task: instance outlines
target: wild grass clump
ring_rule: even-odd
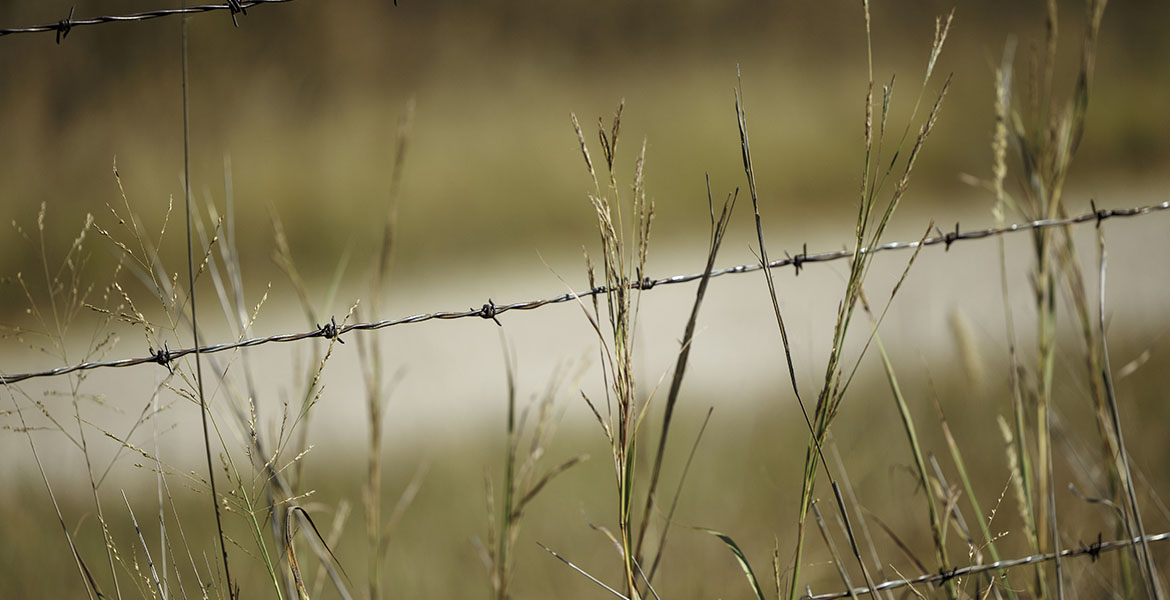
[[[864,298],[864,285],[871,268],[874,254],[864,250],[879,245],[892,217],[904,198],[917,160],[937,121],[942,103],[950,84],[950,77],[943,83],[929,112],[920,125],[904,159],[900,161],[950,28],[953,13],[937,21],[923,78],[907,124],[895,143],[888,163],[883,162],[883,150],[894,89],[894,79],[882,87],[880,110],[875,124],[873,60],[868,2],[862,2],[867,42],[869,78],[864,106],[864,158],[852,257],[843,296],[838,305],[830,352],[815,404],[811,412],[806,407],[797,382],[793,357],[776,287],[771,269],[763,269],[776,321],[780,331],[791,387],[810,434],[805,454],[794,555],[787,596],[795,600],[799,590],[807,516],[813,502],[819,462],[824,466],[838,501],[838,509],[847,524],[849,519],[838,485],[823,455],[823,448],[866,350],[876,333],[880,319],[874,325],[860,354],[849,364],[844,357],[847,336],[860,300]],[[737,90],[736,105],[744,168],[755,211],[760,263],[766,267],[769,263],[757,193],[742,92]],[[946,569],[948,562],[945,547],[940,540],[942,525],[932,500],[929,505],[939,569]],[[862,571],[871,588],[869,569],[857,555]],[[893,187],[886,201],[879,200],[891,178]],[[856,555],[857,545],[853,532],[848,532]],[[900,281],[889,298],[891,303],[900,286]],[[919,471],[924,472],[919,452]],[[777,567],[776,580],[781,578]]]
[[[1032,285],[1037,316],[1036,349],[1031,361],[1018,347],[1015,319],[1008,301],[1007,262],[1003,242],[999,241],[1012,396],[1011,450],[1016,495],[1031,550],[1036,553],[1059,552],[1064,546],[1057,517],[1057,486],[1054,475],[1054,456],[1060,452],[1054,442],[1053,425],[1056,398],[1054,386],[1059,368],[1056,361],[1060,298],[1072,309],[1069,318],[1078,333],[1083,372],[1099,433],[1099,472],[1081,473],[1117,511],[1109,513],[1116,537],[1145,538],[1118,416],[1105,336],[1104,307],[1105,258],[1103,233],[1099,239],[1100,270],[1098,311],[1093,310],[1090,291],[1069,226],[1036,230],[1032,233],[1033,263]],[[1059,17],[1056,3],[1047,4],[1044,46],[1035,58],[1023,100],[1015,90],[1015,40],[1009,40],[996,73],[995,126],[992,145],[993,165],[989,186],[995,200],[992,211],[998,223],[1004,223],[1008,212],[1026,220],[1057,219],[1070,215],[1064,190],[1085,130],[1105,1],[1095,0],[1086,3],[1080,55],[1071,92],[1064,98],[1058,91],[1058,65]],[[1118,553],[1119,578],[1128,595],[1135,593],[1135,569],[1146,594],[1161,595],[1147,545],[1143,541],[1132,554]],[[1053,592],[1062,597],[1065,579],[1058,559],[1052,572],[1038,568],[1027,589],[1040,598]],[[1006,183],[1014,170],[1020,183],[1013,194]]]
[[[1030,239],[1031,301],[1036,311],[1035,348],[1025,348],[1011,301],[1007,250],[999,241],[1007,361],[1002,402],[998,432],[955,427],[934,389],[927,407],[879,332],[925,244],[915,246],[886,296],[872,295],[875,252],[906,199],[927,142],[935,134],[952,79],[936,77],[955,13],[938,18],[906,124],[893,125],[895,80],[875,80],[869,2],[862,2],[867,61],[857,205],[827,357],[795,353],[784,288],[772,269],[741,76],[733,92],[740,157],[752,206],[753,244],[782,348],[805,456],[788,454],[779,440],[792,431],[755,433],[777,461],[706,448],[717,469],[766,472],[750,484],[772,498],[784,487],[800,490],[791,528],[774,533],[771,582],[760,580],[744,532],[682,524],[675,512],[713,411],[710,407],[683,461],[674,440],[702,305],[740,194],[736,187],[717,209],[709,176],[705,188],[710,227],[703,269],[670,371],[657,380],[639,370],[641,296],[656,284],[646,273],[655,208],[646,186],[647,143],[644,139],[629,166],[622,130],[623,101],[592,144],[574,114],[570,119],[593,187],[587,193],[599,247],[585,256],[590,298],[576,298],[598,346],[601,394],[580,393],[601,430],[614,484],[603,486],[608,518],[592,528],[619,559],[601,576],[568,560],[582,545],[544,549],[613,595],[631,600],[659,598],[659,589],[705,582],[729,571],[689,562],[668,533],[682,527],[725,545],[756,599],[812,596],[808,527],[815,523],[830,560],[813,573],[837,577],[847,597],[895,598],[889,588],[904,584],[913,595],[966,599],[1065,598],[1078,582],[1059,553],[1074,544],[1058,516],[1059,475],[1068,470],[1096,491],[1077,497],[1100,508],[1115,537],[1141,541],[1097,563],[1101,544],[1082,550],[1117,597],[1162,597],[1158,565],[1149,548],[1107,343],[1105,237],[1098,229],[1095,290],[1068,227],[1033,228]],[[89,392],[89,371],[77,371],[64,380],[69,407],[58,408],[20,386],[2,384],[19,425],[10,428],[28,441],[41,481],[89,598],[385,597],[402,592],[391,574],[390,548],[408,511],[447,522],[449,506],[414,502],[433,474],[424,460],[396,494],[386,480],[391,397],[403,377],[377,339],[354,334],[365,436],[357,468],[364,523],[346,547],[352,503],[343,493],[335,505],[319,499],[320,486],[306,459],[315,450],[310,431],[326,395],[325,376],[345,341],[333,334],[307,343],[308,353],[277,377],[260,370],[249,349],[171,359],[170,348],[188,347],[207,330],[207,306],[216,304],[233,339],[248,339],[271,293],[249,294],[240,257],[230,161],[224,164],[223,205],[186,201],[190,233],[186,279],[167,261],[172,203],[159,224],[144,223],[114,169],[118,200],[99,219],[88,215],[73,244],[55,260],[45,242],[47,206],[42,205],[35,228],[15,231],[41,258],[39,271],[8,280],[25,297],[31,327],[4,329],[4,334],[62,363],[102,358],[116,345],[118,327],[139,337],[165,367],[125,431],[99,424],[109,405]],[[1089,0],[1072,92],[1059,95],[1056,2],[1048,3],[1046,35],[1026,102],[1017,97],[1015,43],[1008,42],[995,77],[989,189],[993,217],[1002,227],[1013,214],[1026,221],[1068,217],[1067,183],[1084,132],[1105,2]],[[463,538],[487,571],[485,590],[496,600],[517,597],[519,562],[536,500],[588,468],[577,449],[556,463],[557,402],[580,387],[560,369],[530,405],[521,405],[515,353],[501,330],[506,383],[502,453],[485,470],[486,533]],[[907,465],[909,484],[891,477],[900,523],[890,525],[857,492],[837,444],[844,409],[855,404],[864,359],[876,348],[898,434],[866,432],[855,446],[877,456],[865,468]],[[389,180],[379,209],[382,234],[364,302],[352,302],[340,324],[377,319],[394,290],[400,192],[414,113],[410,104],[393,139]],[[1096,434],[1093,460],[1060,464],[1061,452],[1079,450],[1061,430],[1062,326],[1075,332],[1073,382],[1086,390]],[[296,245],[272,204],[273,260],[287,278],[308,326],[319,329],[339,293],[351,258],[341,255],[322,307],[294,257]],[[207,474],[178,466],[179,449],[164,445],[164,416],[194,409],[206,423]],[[44,460],[44,432],[82,459],[88,492],[79,514],[70,514]],[[153,486],[147,498],[108,488],[114,465],[131,457]],[[454,590],[461,575],[436,556],[414,556],[410,565]],[[111,272],[92,278],[90,249],[96,241],[117,258]],[[975,459],[968,436],[1003,438],[1003,454]],[[83,355],[71,349],[85,316],[93,318]],[[990,492],[980,487],[978,469],[1007,473]],[[817,360],[815,383],[811,392],[797,377]],[[1035,566],[990,564],[1024,553]],[[766,477],[794,463],[793,479],[773,482]],[[277,379],[285,394],[274,399],[264,380]],[[744,519],[759,530],[770,515],[752,514]],[[99,555],[78,541],[86,536],[98,539]],[[935,588],[908,584],[907,577],[926,577]],[[682,464],[676,479],[666,475],[668,462]],[[216,527],[206,513],[208,499],[216,509]],[[664,581],[665,564],[681,566]],[[701,519],[729,519],[718,511]]]
[[[586,309],[586,315],[600,342],[601,359],[606,379],[604,418],[592,399],[584,397],[601,425],[611,448],[618,501],[616,536],[606,531],[620,550],[624,574],[623,586],[628,597],[638,597],[640,567],[635,560],[635,495],[637,443],[639,430],[651,400],[639,400],[634,369],[634,342],[641,288],[633,283],[641,281],[649,248],[649,239],[653,217],[653,203],[647,201],[644,185],[645,140],[634,166],[631,193],[632,234],[626,231],[622,206],[622,193],[617,182],[615,159],[620,139],[623,102],[618,108],[608,134],[599,119],[598,135],[608,179],[604,188],[600,183],[582,131],[574,115],[572,119],[594,188],[589,198],[595,213],[601,238],[601,266],[605,305],[603,310],[595,294],[591,313]],[[595,276],[591,265],[589,271],[590,286],[594,286]]]
[[[593,398],[582,395],[602,429],[610,449],[617,486],[617,534],[604,527],[596,527],[615,545],[622,561],[624,598],[658,597],[652,583],[661,563],[682,485],[699,440],[696,440],[656,541],[647,541],[653,532],[650,524],[665,505],[658,495],[669,436],[701,308],[720,247],[727,232],[738,191],[728,194],[717,216],[708,177],[706,193],[711,225],[705,267],[683,335],[663,411],[662,423],[648,480],[638,469],[639,441],[650,434],[642,429],[659,385],[646,392],[639,392],[634,371],[635,336],[641,293],[653,286],[645,271],[654,206],[646,197],[644,170],[647,143],[644,139],[634,164],[629,203],[632,222],[627,231],[623,194],[618,183],[615,159],[620,138],[624,100],[618,107],[608,131],[599,118],[598,134],[608,182],[602,186],[583,132],[575,115],[570,115],[594,190],[588,196],[596,217],[601,241],[601,269],[604,276],[599,284],[589,253],[585,255],[590,290],[603,292],[592,296],[592,307],[580,304],[599,341],[605,395],[604,416]],[[557,557],[612,592],[618,593],[555,553]],[[637,493],[638,481],[645,481],[645,492]],[[604,297],[604,309],[599,296]]]
[[[491,474],[485,474],[488,526],[486,543],[476,545],[481,560],[488,571],[493,599],[504,600],[512,597],[512,583],[515,567],[515,555],[525,511],[550,482],[588,457],[583,454],[572,457],[550,468],[543,468],[542,463],[556,430],[556,418],[553,413],[554,403],[559,393],[560,374],[555,374],[543,394],[529,407],[517,414],[516,366],[513,357],[505,342],[504,349],[507,377],[506,439],[502,488],[497,495]]]

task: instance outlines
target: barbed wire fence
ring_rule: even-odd
[[[75,11],[72,7],[68,16],[56,22],[30,26],[10,28],[0,28],[0,37],[18,34],[47,33],[56,33],[58,45],[69,34],[73,27],[106,24],[142,21],[171,16],[195,14],[229,10],[234,24],[238,26],[238,15],[246,15],[249,8],[269,4],[284,4],[295,0],[229,0],[222,4],[208,4],[170,9],[163,9],[118,15],[110,15],[81,18],[74,18]]]
[[[490,299],[481,308],[462,311],[441,311],[370,322],[338,325],[334,319],[314,330],[298,333],[279,334],[191,348],[150,350],[147,356],[115,360],[86,362],[37,372],[0,375],[0,385],[9,385],[36,378],[50,378],[88,370],[156,364],[170,368],[170,363],[189,354],[209,354],[270,344],[325,338],[344,343],[340,336],[355,331],[369,331],[436,320],[471,318],[489,319],[502,326],[498,318],[504,312],[532,310],[607,293],[609,289],[604,285],[580,292],[569,292],[548,298],[497,305]],[[1067,558],[1087,557],[1095,561],[1104,553],[1143,543],[1170,541],[1170,532],[1103,542],[1100,535],[1095,543],[1060,551],[961,567],[930,574],[884,581],[869,588],[863,587],[830,593],[814,594],[810,587],[802,600],[834,600],[922,584],[939,585],[953,579]],[[1122,209],[1098,209],[1094,202],[1089,212],[1061,219],[1045,219],[991,228],[963,231],[956,222],[954,230],[915,241],[892,242],[860,250],[864,254],[941,245],[947,250],[956,242],[986,239],[1011,233],[1095,222],[1097,227],[1111,218],[1145,216],[1170,209],[1168,201],[1158,204]],[[55,33],[58,45],[75,27],[151,20],[164,17],[227,11],[238,28],[238,15],[247,15],[247,9],[268,4],[286,4],[295,0],[228,0],[221,4],[208,4],[124,14],[76,18],[72,8],[66,18],[55,22],[22,27],[0,28],[0,37],[19,34]],[[847,249],[809,254],[805,243],[801,253],[763,264],[746,264],[710,271],[711,278],[792,266],[797,276],[806,264],[831,262],[853,257],[854,251]],[[697,273],[656,279],[646,277],[628,284],[630,288],[645,291],[661,286],[692,282],[709,274]]]
[[[399,318],[340,325],[333,320],[310,331],[256,337],[233,342],[178,349],[150,349],[147,356],[106,361],[96,361],[58,367],[44,371],[15,374],[0,374],[0,384],[12,384],[31,379],[60,376],[94,369],[131,367],[146,364],[157,364],[169,367],[172,361],[193,353],[208,354],[275,343],[293,342],[317,338],[335,339],[343,343],[340,336],[355,331],[373,331],[395,326],[421,323],[433,320],[447,320],[478,317],[500,323],[498,317],[506,312],[533,310],[578,299],[604,294],[609,290],[605,285],[578,292],[569,292],[547,298],[497,305],[490,299],[478,309],[424,313]],[[1099,227],[1106,219],[1143,216],[1170,209],[1170,200],[1159,204],[1122,209],[1099,209],[1093,203],[1089,212],[1062,219],[1048,219],[984,229],[961,231],[957,222],[954,230],[917,241],[892,242],[861,250],[863,254],[941,245],[948,249],[955,243],[985,239],[1010,233],[1095,222]],[[767,268],[793,267],[797,274],[809,263],[824,263],[850,258],[855,253],[848,249],[809,254],[805,243],[801,253],[769,262]],[[656,279],[645,277],[628,285],[632,288],[647,291],[657,287],[691,282],[703,278],[704,272]],[[759,271],[765,266],[756,262],[710,271],[711,278]]]
[[[1102,553],[1121,549],[1142,543],[1151,543],[1170,540],[1170,531],[1147,536],[1109,541],[1102,541],[1099,534],[1096,542],[1086,545],[1082,543],[1079,548],[1069,548],[1056,553],[1038,554],[1024,557],[968,566],[915,577],[890,580],[875,585],[871,588],[862,587],[834,593],[813,594],[809,588],[800,600],[835,600],[848,597],[858,597],[867,594],[921,584],[938,585],[954,579],[987,572],[1034,564],[1040,564],[1062,558],[1088,557],[1095,562]]]

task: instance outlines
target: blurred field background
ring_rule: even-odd
[[[597,252],[596,221],[585,195],[591,188],[568,113],[579,117],[591,144],[596,116],[607,121],[625,98],[618,163],[629,180],[637,146],[647,139],[646,192],[657,203],[648,274],[654,277],[702,271],[708,223],[704,172],[718,200],[736,186],[745,187],[731,87],[742,72],[761,206],[773,257],[808,243],[810,252],[850,246],[862,165],[866,56],[863,16],[855,2],[312,2],[253,7],[235,29],[225,12],[190,19],[190,106],[193,197],[224,211],[230,192],[248,306],[268,293],[252,329],[257,335],[308,330],[295,290],[274,262],[272,214],[278,213],[320,321],[365,301],[380,244],[400,122],[409,113],[409,138],[398,192],[395,252],[382,318],[556,295],[586,286],[581,247]],[[325,531],[348,509],[335,550],[353,582],[354,597],[366,597],[367,555],[361,519],[367,434],[355,335],[370,336],[384,346],[387,378],[399,381],[387,404],[383,506],[388,519],[398,498],[417,479],[418,492],[393,531],[382,562],[386,597],[483,597],[492,594],[473,539],[485,539],[484,473],[502,476],[507,385],[500,333],[490,321],[434,322],[354,335],[336,347],[323,376],[324,391],[308,429],[300,499]],[[0,315],[5,323],[33,329],[28,298],[12,278],[41,272],[41,252],[60,260],[90,213],[101,227],[114,229],[107,204],[122,206],[114,162],[134,211],[155,237],[172,197],[176,205],[160,255],[171,271],[184,273],[179,19],[75,28],[58,46],[51,34],[0,37],[0,208],[32,241],[12,230],[0,238]],[[680,501],[678,519],[656,588],[663,597],[751,598],[739,566],[719,540],[684,526],[726,531],[744,548],[758,575],[769,580],[774,539],[790,564],[806,431],[788,384],[763,277],[743,274],[713,281],[700,321],[664,479],[670,491],[708,406],[716,408]],[[80,551],[109,595],[110,578],[82,455],[49,421],[58,412],[73,420],[69,394],[82,394],[95,463],[114,468],[100,493],[122,560],[141,566],[140,549],[119,493],[124,488],[151,544],[158,539],[155,479],[150,465],[101,437],[100,430],[125,432],[165,374],[161,366],[95,373],[77,385],[62,380],[23,385],[20,400],[4,398],[0,507],[0,597],[83,597],[85,589],[9,402],[48,406],[33,435]],[[1005,557],[1027,554],[996,417],[1010,415],[1007,364],[995,242],[923,251],[882,330],[922,431],[923,446],[946,456],[934,398],[961,440],[984,511],[1001,501],[995,525]],[[614,527],[612,466],[608,446],[577,390],[602,395],[595,338],[584,316],[571,304],[502,315],[503,333],[516,356],[520,405],[558,381],[555,414],[562,425],[544,461],[587,453],[591,458],[552,482],[529,509],[517,545],[514,597],[601,597],[605,593],[537,547],[538,540],[616,586],[622,561],[604,536],[587,523]],[[1170,5],[1118,2],[1107,9],[1086,129],[1064,192],[1071,212],[1163,202],[1170,188]],[[964,229],[991,225],[992,196],[962,175],[989,178],[995,69],[1009,37],[1016,39],[1020,82],[1045,33],[1043,2],[981,2],[956,7],[955,22],[936,71],[954,79],[902,209],[885,239],[912,240],[934,219],[944,231],[959,220]],[[1110,263],[1110,330],[1114,368],[1133,374],[1118,381],[1128,439],[1150,532],[1168,531],[1164,374],[1170,292],[1166,215],[1106,223]],[[930,531],[924,495],[877,357],[869,355],[833,434],[862,506],[878,515],[930,564]],[[1079,500],[1064,485],[1074,481],[1090,497],[1094,432],[1073,324],[1062,323],[1056,396],[1061,399],[1055,481],[1067,544],[1113,536],[1107,511]],[[904,124],[920,79],[936,19],[953,5],[927,1],[876,3],[872,8],[876,79],[898,75],[891,123]],[[789,269],[777,275],[800,379],[810,390],[822,371],[846,266],[807,266],[797,279]],[[695,287],[646,293],[637,366],[645,394],[673,364]],[[313,368],[309,349],[265,348],[249,352],[262,374],[259,401],[278,414]],[[145,1],[4,2],[0,28],[166,7]],[[176,473],[203,472],[197,409],[171,394],[158,425]],[[10,335],[0,341],[0,373],[42,369],[80,360],[91,331],[79,324],[60,352],[28,352],[37,337]],[[1035,351],[1028,234],[1006,240],[1021,346]],[[216,562],[207,492],[172,485],[191,545]],[[1083,27],[1082,2],[1061,2],[1059,87],[1072,89]],[[754,263],[748,199],[742,196],[717,265]],[[811,531],[803,576],[817,593],[842,588],[822,541]],[[229,542],[245,598],[274,594],[259,560]],[[1069,576],[1081,598],[1132,596],[1085,561]],[[111,281],[116,252],[108,241],[91,234],[85,278],[100,290]],[[206,280],[199,285],[210,340],[231,339]],[[870,524],[885,561],[907,574],[919,572],[889,537]],[[110,358],[144,355],[147,341],[133,328],[122,328]],[[125,597],[154,594],[143,571],[118,565]],[[898,278],[906,257],[878,261],[881,294]],[[1094,232],[1077,231],[1085,267],[1095,280]],[[38,213],[46,205],[44,250],[35,236]],[[247,536],[239,515],[228,514],[229,534]],[[242,432],[227,433],[229,449],[243,446]],[[151,433],[135,430],[130,441],[151,444]]]

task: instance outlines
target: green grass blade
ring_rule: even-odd
[[[735,556],[753,589],[757,600],[765,600],[764,594],[750,564],[741,549],[731,537],[721,532],[710,529],[697,527],[696,530],[710,534],[720,539],[731,551]]]

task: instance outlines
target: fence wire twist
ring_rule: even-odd
[[[499,325],[498,316],[509,311],[534,310],[546,306],[607,293],[608,287],[599,286],[582,292],[570,292],[550,298],[498,305],[490,299],[478,309],[426,313],[399,318],[338,326],[334,319],[312,331],[258,337],[232,342],[172,350],[165,346],[161,349],[151,349],[148,356],[108,361],[97,361],[59,367],[44,371],[0,376],[0,384],[11,384],[34,378],[51,377],[100,368],[120,368],[152,363],[169,367],[172,361],[196,352],[208,354],[272,343],[292,342],[316,338],[335,339],[342,343],[341,336],[352,331],[371,331],[399,325],[420,323],[436,319],[445,320],[476,317],[493,320]],[[893,242],[860,250],[864,254],[895,250],[913,249],[923,246],[944,245],[947,250],[955,242],[982,239],[1010,233],[1094,222],[1098,225],[1110,218],[1139,216],[1170,209],[1170,200],[1159,204],[1123,209],[1098,209],[1094,204],[1090,212],[1062,219],[1048,219],[978,230],[961,231],[957,222],[953,231],[911,242]],[[854,254],[850,249],[808,254],[806,244],[802,253],[769,262],[767,268],[793,266],[797,274],[806,264],[827,262],[849,258]],[[701,279],[704,272],[657,279],[647,277],[629,284],[632,289],[649,290],[659,286],[685,283]],[[755,263],[710,271],[711,278],[762,270],[764,265]]]
[[[1070,548],[1057,553],[1039,554],[1013,559],[1007,559],[990,563],[974,565],[916,577],[887,581],[874,585],[872,592],[879,592],[919,584],[928,584],[937,585],[956,578],[1026,565],[1044,563],[1059,558],[1082,557],[1087,556],[1095,562],[1101,553],[1121,549],[1144,542],[1149,543],[1164,541],[1170,538],[1170,531],[1158,534],[1132,538],[1102,542],[1099,536],[1097,541],[1088,545],[1081,544],[1079,548]],[[856,597],[872,593],[870,588],[862,587],[846,591],[814,595],[809,592],[800,600],[835,600],[847,597]]]
[[[237,14],[245,14],[248,8],[266,4],[278,4],[290,2],[294,0],[229,0],[222,4],[209,4],[170,9],[163,9],[120,15],[111,15],[74,19],[74,8],[70,8],[69,16],[56,22],[32,26],[0,29],[0,37],[14,34],[43,33],[56,32],[58,45],[69,34],[73,27],[111,23],[143,21],[168,16],[202,13],[225,10],[230,12],[234,24],[238,26]]]

